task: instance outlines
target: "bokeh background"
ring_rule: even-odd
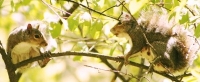
[[[125,38],[118,38],[111,33],[110,30],[117,22],[117,21],[109,17],[103,16],[97,13],[91,11],[84,7],[80,6],[72,13],[70,13],[71,17],[63,17],[67,10],[71,8],[73,3],[69,2],[66,0],[0,0],[0,39],[5,49],[6,48],[7,38],[9,34],[13,29],[26,23],[32,21],[46,21],[50,22],[50,32],[56,42],[55,45],[51,51],[54,52],[75,51],[88,52],[95,52],[111,56],[123,56],[128,50],[130,46]],[[66,56],[62,57],[58,57],[54,58],[49,62],[47,66],[41,69],[38,65],[30,69],[21,76],[20,82],[110,82],[114,75],[114,74],[100,59],[96,58],[85,57],[75,56]],[[174,11],[168,14],[173,17],[177,17],[180,21],[179,22],[187,28],[191,28],[197,38],[197,40],[200,35],[200,27],[199,23],[200,11],[200,4],[199,6],[200,0],[139,0],[124,0],[126,4],[127,7],[136,18],[139,16],[139,12],[145,7],[147,7],[152,4],[157,5],[164,5],[164,7]],[[71,0],[79,3],[84,5],[87,7],[113,17],[118,18],[122,10],[121,6],[112,7],[121,4],[118,2],[123,0],[83,0],[82,2],[78,0]],[[199,76],[200,78],[200,58],[198,57],[194,63],[188,71],[192,73],[193,76],[183,78],[184,81],[189,82],[196,82],[200,81]],[[128,65],[123,67],[122,71],[122,75],[126,78],[132,78],[131,82],[139,81],[133,77],[137,77],[140,68]],[[157,74],[153,73],[154,74],[144,74],[140,82],[170,82],[170,80]],[[5,67],[4,61],[0,57],[0,82],[10,82]],[[137,57],[132,59],[132,61],[140,63],[142,58]],[[113,66],[117,68],[119,62],[109,61]],[[190,10],[185,7],[186,4],[195,14],[195,16],[191,14]],[[196,23],[197,28],[192,27],[193,23]],[[121,82],[120,78],[117,78],[116,82]],[[104,12],[102,11],[107,10]]]

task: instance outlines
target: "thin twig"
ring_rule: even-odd
[[[75,1],[69,0],[63,0],[66,1],[78,4],[83,7],[90,10],[91,11],[92,11],[99,14],[113,19],[118,20],[117,18],[107,15],[93,9],[86,6]]]
[[[119,71],[121,70],[115,69],[106,59],[102,59],[101,57],[102,62],[106,64],[111,70],[115,70]],[[124,82],[126,82],[126,80],[122,75],[121,76],[119,72],[113,72],[116,74],[114,75],[118,77]]]
[[[150,5],[155,5],[159,7],[161,7],[169,11],[171,11],[171,10],[163,6],[167,3],[162,2],[164,1],[162,0],[158,3],[151,4],[150,2]],[[168,2],[168,4],[169,4],[169,3]]]
[[[185,8],[188,9],[190,13],[194,16],[196,16],[194,12],[186,5],[185,4]],[[193,25],[196,30],[197,26],[195,22]],[[182,2],[180,0],[177,1]]]
[[[124,63],[120,63],[117,69],[118,70],[120,71],[124,65]],[[118,76],[115,74],[115,75],[111,81],[111,82],[115,82],[115,81]],[[127,81],[128,81],[128,80],[127,79]]]
[[[107,60],[108,59],[102,59],[101,57],[101,61],[105,64],[112,70],[116,70],[120,71],[124,64],[125,63],[120,63],[120,64],[117,69],[112,66]],[[120,73],[116,72],[114,72],[115,74],[114,78],[110,81],[112,82],[116,82],[115,81],[118,76],[123,82],[127,82],[127,81]],[[97,53],[99,52],[94,48],[92,48],[91,51]],[[92,47],[93,47],[93,46],[92,45]]]
[[[135,21],[137,21],[135,18],[136,17],[133,17],[130,11],[125,5],[126,4],[122,4],[123,8],[125,8],[129,14],[130,14],[132,19]],[[123,3],[119,0],[117,1],[120,3]],[[139,24],[137,22],[135,23]]]
[[[52,7],[52,6],[45,2],[46,1],[41,0],[43,4],[44,3],[47,7],[48,5],[48,9],[49,8],[61,19],[62,19],[64,18],[60,16]]]
[[[103,13],[115,7],[118,7],[122,5],[125,1],[122,1],[120,4],[112,6],[107,9],[101,12]]]
[[[88,0],[86,0],[86,1],[88,8],[90,8]],[[88,11],[91,16],[91,13],[89,9]]]
[[[110,70],[99,68],[87,65],[84,65],[84,66],[92,68],[99,70],[107,71],[117,73],[117,72],[120,73],[124,75],[128,75],[130,77],[136,78],[137,80],[137,77],[134,77],[130,74],[124,73],[120,71],[116,70]],[[126,82],[126,81],[125,80],[125,82]]]

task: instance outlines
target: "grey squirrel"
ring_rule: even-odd
[[[46,25],[42,22],[32,22],[23,26],[15,28],[10,34],[7,41],[7,53],[10,54],[11,60],[13,64],[16,64],[24,60],[34,57],[39,56],[41,53],[41,48],[43,47],[47,47],[48,43],[46,39],[46,38],[43,33],[40,29],[43,29],[44,26],[41,25]],[[30,68],[33,64],[34,63],[28,63],[30,64],[21,67],[17,69],[17,73],[22,73],[28,69],[26,68]],[[44,67],[50,60],[49,58],[45,58],[47,59],[39,60],[38,63],[41,66],[39,67]]]
[[[134,56],[136,53],[140,53],[145,52],[145,54],[140,54],[140,55],[148,60],[152,65],[154,70],[171,74],[176,75],[182,74],[193,62],[196,57],[197,52],[199,48],[198,42],[195,38],[192,33],[187,30],[182,26],[177,24],[175,24],[175,21],[172,17],[172,19],[168,21],[168,17],[167,10],[153,6],[151,6],[147,11],[143,11],[141,12],[141,16],[137,20],[129,14],[127,13],[123,13],[118,24],[114,26],[111,30],[111,32],[115,35],[119,37],[124,37],[128,39],[130,44],[132,46],[130,50],[125,56],[125,62],[127,62],[130,57],[130,56]]]

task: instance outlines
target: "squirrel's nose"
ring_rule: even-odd
[[[45,42],[44,46],[47,46],[49,44]]]
[[[47,42],[43,42],[42,41],[41,46],[47,46],[49,44]]]

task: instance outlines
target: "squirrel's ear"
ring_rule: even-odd
[[[32,25],[29,23],[27,26],[27,30],[30,35],[32,29]]]
[[[136,21],[135,16],[134,18],[131,14],[126,12],[122,12],[122,14],[120,20],[122,22],[126,22],[130,21],[131,23],[131,21],[137,25],[138,25],[137,20]]]
[[[39,29],[39,25],[35,28],[38,29]]]
[[[27,27],[28,30],[32,29],[32,25],[30,24],[28,24]]]

